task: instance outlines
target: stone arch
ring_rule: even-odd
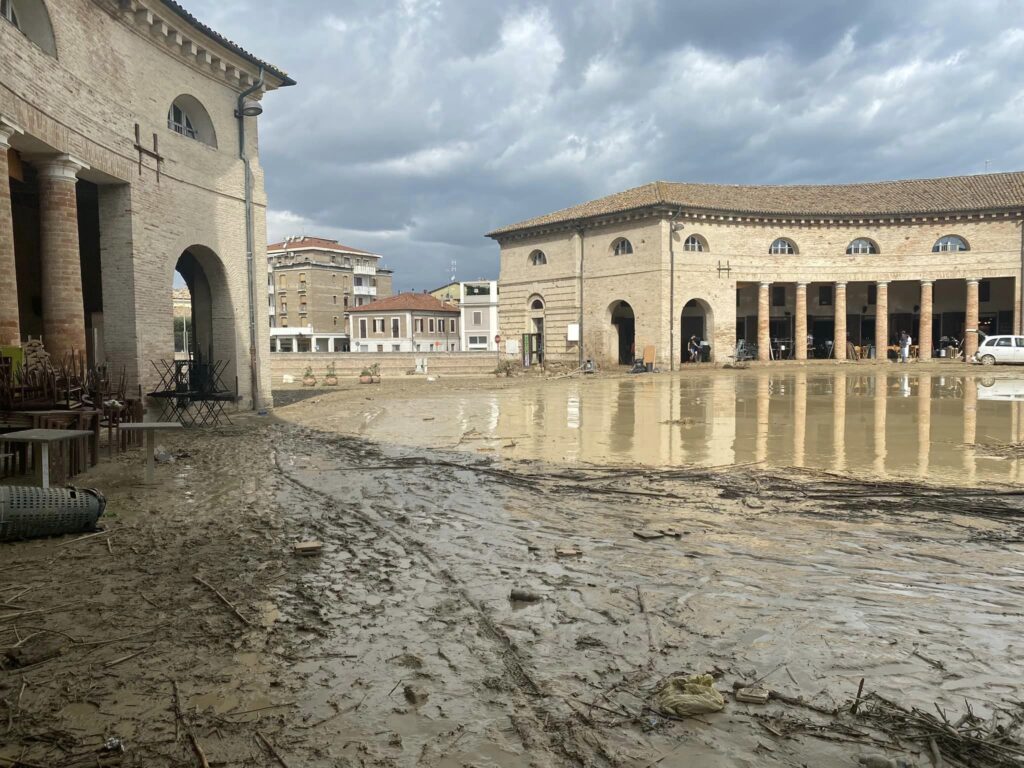
[[[236,357],[237,337],[235,313],[229,286],[227,273],[220,257],[209,247],[197,244],[188,247],[181,253],[174,267],[184,280],[191,296],[191,325],[193,337],[189,345],[193,358],[205,362],[222,361],[226,363],[223,375],[223,383],[233,390],[239,370]],[[173,358],[173,348],[165,357]]]
[[[696,336],[698,341],[706,341],[712,344],[711,351],[713,361],[715,357],[715,350],[713,344],[715,335],[713,310],[708,302],[699,298],[692,298],[684,304],[680,318],[680,352],[683,363],[690,360],[688,345],[691,336]]]
[[[168,128],[182,135],[196,140],[215,148],[218,146],[215,128],[208,112],[202,103],[197,99],[189,94],[182,94],[174,99],[168,111]]]
[[[631,365],[636,355],[636,317],[632,305],[624,300],[616,300],[609,305],[607,311],[607,321],[609,325],[607,356],[621,365]]]
[[[526,332],[529,338],[529,348],[524,350],[530,357],[531,363],[542,364],[544,360],[546,339],[545,317],[546,303],[542,295],[536,293],[529,296],[527,303],[527,327]]]
[[[55,38],[49,13],[43,0],[0,0],[0,14],[9,22],[14,24],[21,32],[46,53],[56,58],[57,53]]]

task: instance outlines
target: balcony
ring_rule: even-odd
[[[376,266],[373,265],[369,266],[361,265],[357,265],[353,267],[354,274],[376,275],[377,271]]]
[[[357,285],[353,287],[353,291],[355,295],[370,296],[377,296],[377,288],[373,286],[361,286]]]

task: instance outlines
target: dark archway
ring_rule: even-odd
[[[237,347],[235,316],[226,274],[222,262],[214,251],[204,246],[194,245],[186,249],[178,259],[175,269],[185,283],[191,300],[190,327],[191,336],[187,342],[188,357],[206,362],[224,362],[223,383],[234,390],[237,374],[237,362],[234,355]],[[173,358],[173,349],[166,358]]]
[[[633,363],[635,356],[635,316],[631,305],[624,301],[617,301],[611,305],[611,323],[617,332],[617,351],[619,365],[629,365]]]
[[[685,362],[690,360],[689,344],[691,337],[696,337],[698,342],[704,341],[710,343],[714,336],[713,314],[709,304],[701,299],[691,299],[684,305],[680,319],[680,350],[681,360]]]

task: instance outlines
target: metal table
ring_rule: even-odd
[[[4,434],[3,441],[28,443],[33,445],[34,451],[34,460],[36,476],[42,488],[49,488],[49,449],[51,444],[67,441],[92,437],[94,433],[89,430],[40,429],[30,429]]]
[[[155,431],[182,429],[183,425],[179,422],[135,422],[121,424],[119,428],[126,431],[143,431],[145,439],[145,450],[147,455],[145,479],[146,483],[153,483],[155,475],[155,460],[154,456],[155,444]]]

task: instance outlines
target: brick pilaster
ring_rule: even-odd
[[[979,337],[978,333],[979,319],[979,279],[967,279],[965,330],[964,345],[964,360],[968,362],[978,349]]]
[[[23,132],[18,126],[0,116],[0,297],[4,297],[0,301],[0,345],[19,345],[21,340],[19,312],[19,303],[14,245],[8,158],[9,140],[13,134]]]
[[[758,303],[758,361],[770,361],[770,306],[769,295],[770,283],[764,282],[759,284]]]
[[[796,287],[794,344],[795,348],[795,360],[807,360],[807,282],[797,282]]]
[[[39,173],[40,231],[44,343],[56,365],[73,351],[84,356],[86,349],[85,323],[77,215],[77,173],[87,166],[68,155],[32,159]]]
[[[834,308],[834,341],[833,352],[835,360],[847,360],[847,283],[838,281],[835,285]]]
[[[919,360],[929,360],[932,356],[932,338],[933,330],[932,326],[933,310],[933,282],[929,280],[922,280],[920,290],[918,343],[919,347]]]
[[[876,360],[887,361],[889,332],[888,327],[888,281],[878,281],[876,295],[876,319],[875,336]]]

